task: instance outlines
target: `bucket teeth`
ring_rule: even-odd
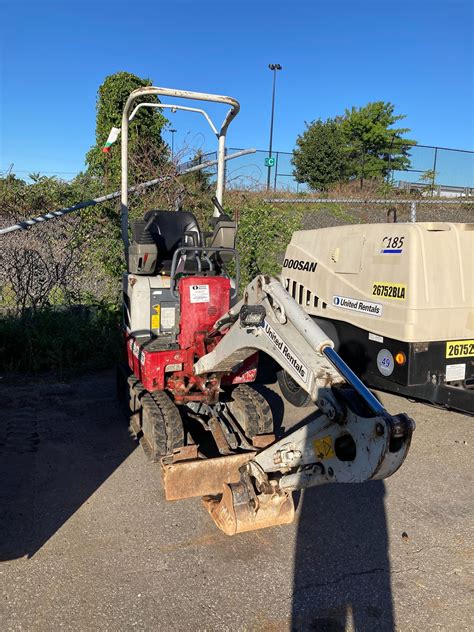
[[[243,482],[233,484],[224,484],[222,497],[205,497],[203,501],[214,522],[225,534],[230,535],[290,523],[294,520],[295,510],[291,493],[278,491],[272,494],[260,494],[256,496],[250,494],[247,486]]]

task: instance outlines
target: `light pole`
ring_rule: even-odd
[[[276,76],[276,72],[282,69],[282,66],[279,64],[269,64],[269,68],[273,73],[273,83],[272,98],[271,119],[270,128],[269,151],[269,158],[273,157],[272,156],[273,127],[274,121],[274,112],[275,94]],[[271,189],[270,188],[271,166],[269,163],[268,167],[267,182],[267,190]]]
[[[175,129],[171,129],[169,130],[172,136],[171,153],[171,159],[173,162],[174,154],[174,134],[175,134],[177,130]]]

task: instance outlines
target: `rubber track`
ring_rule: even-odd
[[[134,375],[129,378],[129,382],[137,394],[142,408],[142,415],[146,415],[152,429],[153,437],[145,436],[145,442],[144,449],[148,456],[154,461],[159,460],[160,457],[171,453],[176,449],[184,445],[184,428],[179,410],[166,393],[158,391],[152,393],[147,391]],[[142,420],[142,430],[144,425]],[[149,444],[151,440],[152,445]]]
[[[259,393],[246,384],[241,384],[233,390],[232,397],[240,402],[244,406],[245,414],[247,421],[247,426],[244,430],[246,434],[250,439],[259,434],[267,434],[273,432],[273,416],[269,405],[265,398]]]
[[[150,394],[156,405],[160,410],[163,418],[166,435],[168,453],[170,453],[184,445],[184,431],[183,424],[180,412],[178,408],[164,391],[156,391]]]

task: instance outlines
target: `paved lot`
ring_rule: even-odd
[[[471,464],[474,441],[474,419],[385,395],[380,397],[391,412],[407,411],[418,423],[411,452],[402,470],[387,481],[355,486],[330,486],[306,492],[299,505],[298,521],[293,525],[228,538],[217,530],[197,500],[165,503],[158,466],[147,463],[140,449],[136,449],[116,408],[112,373],[105,372],[62,384],[5,385],[0,382],[0,548],[0,630],[241,630],[275,632],[293,630],[336,632],[347,630],[472,630],[474,609],[472,572],[473,512]],[[272,400],[276,416],[286,427],[310,411],[284,407],[275,387]]]

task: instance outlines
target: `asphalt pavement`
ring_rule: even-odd
[[[103,372],[62,383],[29,383],[0,381],[0,589],[0,630],[9,631],[236,630],[273,632],[308,630],[320,632],[452,630],[458,632],[474,629],[472,452],[474,444],[474,419],[381,393],[381,399],[391,413],[408,412],[418,424],[410,452],[403,468],[390,479],[358,485],[334,485],[308,490],[300,499],[295,524],[229,537],[219,532],[197,498],[171,503],[164,501],[159,465],[149,463],[128,433],[115,401],[113,372]],[[284,404],[275,386],[267,390],[278,424],[288,427],[312,412]]]

